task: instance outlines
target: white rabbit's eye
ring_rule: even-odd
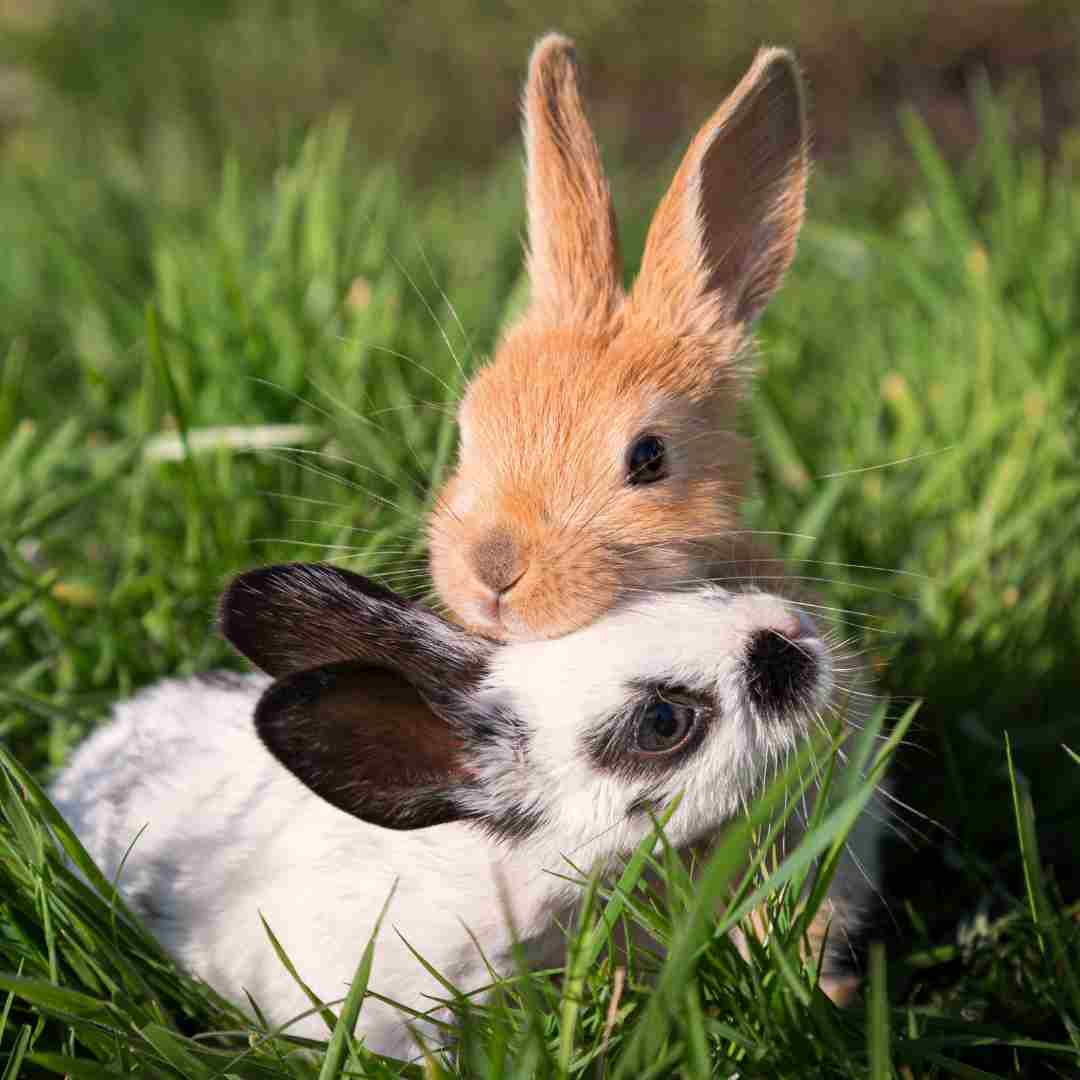
[[[611,771],[629,778],[648,776],[666,772],[684,763],[701,745],[717,712],[716,703],[710,695],[688,687],[654,683],[639,683],[631,688],[636,692],[629,707],[607,718],[583,733],[584,747],[593,765],[603,771]]]
[[[640,485],[649,484],[662,479],[668,475],[665,442],[656,435],[644,435],[636,440],[630,447],[627,457],[627,482],[632,485]]]
[[[699,709],[690,703],[666,698],[655,698],[647,703],[641,710],[635,737],[636,749],[640,752],[653,754],[670,752],[682,744],[692,732],[698,719]]]

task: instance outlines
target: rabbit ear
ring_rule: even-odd
[[[398,672],[347,661],[295,673],[274,684],[261,698],[255,713],[256,730],[267,748],[312,791],[333,805],[371,824],[394,829],[414,829],[470,817],[453,799],[469,782],[462,764],[467,729],[453,725],[434,712],[414,685]]]
[[[493,645],[453,625],[427,609],[362,576],[328,564],[284,564],[250,571],[235,578],[222,596],[218,621],[224,637],[241,653],[267,673],[279,678],[301,671],[344,661],[354,661],[398,670],[414,684],[437,695],[448,687],[461,687],[477,681]]]
[[[728,327],[744,328],[761,313],[792,261],[803,216],[808,166],[808,143],[802,82],[794,57],[784,50],[762,49],[735,90],[696,135],[651,223],[639,276],[631,295],[631,311],[681,333],[710,334]]]
[[[483,710],[476,690],[487,670],[487,658],[495,646],[450,624],[432,612],[362,576],[325,564],[285,564],[251,571],[236,578],[226,590],[220,606],[220,629],[237,650],[279,680],[262,696],[255,713],[256,730],[270,751],[309,788],[332,804],[368,822],[390,828],[417,828],[473,816],[454,799],[466,799],[470,783],[463,764],[464,750],[501,736],[510,724],[496,706]]]
[[[528,261],[531,286],[530,314],[542,322],[606,320],[622,301],[621,264],[612,201],[595,142],[578,89],[573,43],[559,34],[548,34],[537,42],[532,53],[523,103],[527,157]]]

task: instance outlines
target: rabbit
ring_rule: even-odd
[[[439,598],[463,625],[492,638],[521,640],[559,636],[593,621],[638,589],[662,589],[705,578],[753,573],[757,556],[738,529],[737,506],[750,472],[746,442],[735,431],[736,412],[747,381],[752,326],[780,285],[794,255],[803,215],[809,161],[803,85],[793,56],[774,47],[760,50],[747,74],[693,139],[649,227],[640,273],[629,291],[625,291],[612,200],[580,96],[572,42],[549,33],[533,49],[523,101],[527,192],[529,302],[467,386],[457,412],[460,438],[457,465],[437,496],[428,523],[431,574]]]
[[[615,869],[651,830],[652,813],[682,794],[665,832],[679,850],[708,841],[759,790],[772,764],[797,747],[842,690],[832,652],[809,620],[775,595],[705,585],[692,590],[644,595],[563,638],[499,644],[473,633],[359,575],[325,564],[289,564],[245,572],[230,585],[220,606],[223,635],[262,672],[164,681],[117,707],[114,720],[81,745],[51,790],[54,800],[98,864],[182,966],[237,1002],[248,992],[273,1023],[285,1023],[311,1007],[277,957],[258,918],[261,912],[304,979],[324,1001],[343,996],[384,903],[390,899],[369,985],[379,994],[422,1012],[444,993],[404,942],[466,992],[490,984],[489,961],[499,973],[513,970],[507,912],[532,965],[558,964],[580,889],[565,879],[568,857],[578,868]],[[855,921],[875,871],[876,825],[865,813],[851,838],[859,857],[833,881],[833,927]],[[377,997],[367,999],[357,1027],[370,1049],[403,1058],[411,1049],[407,1017]],[[324,1035],[317,1015],[290,1025],[292,1034]]]

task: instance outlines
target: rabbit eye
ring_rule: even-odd
[[[650,484],[664,478],[668,474],[665,442],[655,435],[646,435],[639,438],[632,444],[628,453],[627,462],[628,475],[627,482],[632,485]]]
[[[654,698],[641,709],[635,740],[638,751],[651,754],[666,753],[680,746],[692,732],[698,719],[699,709],[690,703],[662,698]]]
[[[648,682],[633,684],[627,688],[635,691],[633,705],[604,719],[583,734],[585,748],[595,767],[630,777],[654,776],[668,772],[688,759],[704,741],[718,708],[713,696],[688,687],[663,683]]]

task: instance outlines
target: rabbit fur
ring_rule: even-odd
[[[392,893],[369,985],[380,994],[423,1012],[444,992],[410,953],[404,941],[466,992],[491,981],[477,943],[498,972],[513,970],[507,911],[533,965],[558,964],[579,889],[549,871],[615,867],[649,832],[652,812],[683,794],[666,834],[680,850],[705,842],[753,796],[777,762],[798,746],[840,694],[833,655],[812,624],[775,595],[707,586],[644,597],[563,638],[503,644],[482,639],[366,579],[332,566],[293,564],[249,572],[233,583],[222,603],[222,631],[266,673],[163,681],[116,708],[114,720],[80,746],[51,795],[96,861],[181,965],[239,1003],[248,991],[274,1024],[310,1011],[310,1004],[274,954],[258,917],[261,912],[308,984],[327,1002],[343,996],[384,903]],[[876,827],[866,814],[851,839],[858,854],[834,881],[831,911],[842,928],[854,922],[875,874]],[[403,1016],[388,1003],[368,999],[357,1028],[372,1049],[402,1057],[415,1050]],[[316,1037],[326,1032],[310,1014],[288,1031]]]
[[[662,589],[690,581],[764,572],[738,523],[738,505],[750,472],[746,447],[734,426],[747,378],[752,328],[792,262],[802,221],[808,168],[808,139],[802,83],[794,58],[782,49],[762,49],[739,84],[695,136],[650,225],[639,275],[625,291],[612,200],[578,87],[572,42],[552,33],[535,44],[523,100],[527,178],[529,304],[470,382],[458,410],[459,459],[428,520],[432,576],[441,599],[463,623],[490,637],[520,639],[557,636],[587,624],[639,589]]]

